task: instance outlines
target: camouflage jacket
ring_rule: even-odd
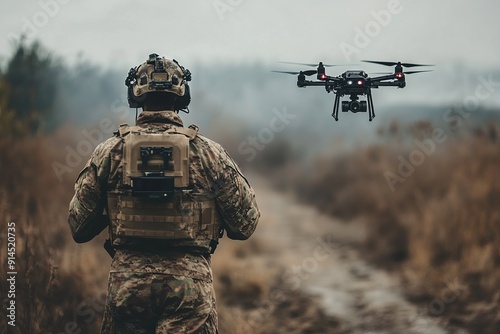
[[[253,190],[235,163],[220,145],[199,134],[190,144],[189,158],[190,162],[189,178],[190,185],[193,189],[213,194],[221,225],[230,239],[245,240],[254,232],[260,216]],[[70,203],[68,221],[74,240],[79,243],[89,241],[109,226],[109,220],[103,214],[106,203],[107,190],[116,189],[122,175],[120,165],[123,148],[123,141],[121,137],[115,136],[100,144],[95,150],[75,182],[75,194]],[[201,279],[211,279],[208,258],[182,251],[165,254],[148,253],[138,250],[118,250],[113,260],[111,272],[128,271],[164,273],[188,276]],[[137,126],[156,129],[163,131],[173,126],[183,126],[182,119],[174,112],[142,112],[137,120]]]

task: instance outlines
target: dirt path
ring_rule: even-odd
[[[305,291],[316,296],[328,314],[333,316],[340,321],[345,332],[354,333],[429,333],[433,334],[450,333],[438,324],[438,319],[429,317],[415,306],[407,301],[401,291],[402,289],[397,280],[390,276],[384,271],[374,268],[363,260],[354,246],[364,238],[364,231],[361,225],[343,223],[320,213],[314,208],[299,203],[290,195],[272,190],[262,178],[251,176],[252,184],[257,194],[258,201],[262,214],[261,222],[254,237],[273,244],[284,251],[279,252],[280,260],[289,268],[287,281]]]

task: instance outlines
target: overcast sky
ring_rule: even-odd
[[[177,59],[184,64],[220,62],[248,63],[261,62],[272,64],[280,60],[303,62],[324,62],[344,64],[362,59],[393,60],[442,64],[449,60],[470,66],[497,67],[500,59],[499,18],[500,2],[496,0],[445,0],[441,1],[425,0],[320,0],[302,1],[280,0],[271,1],[257,0],[193,0],[177,1],[155,0],[148,1],[114,0],[99,1],[95,0],[40,0],[36,1],[4,1],[0,13],[0,55],[4,58],[12,52],[12,42],[23,32],[31,39],[38,39],[50,50],[63,57],[70,63],[80,55],[93,62],[112,67],[130,67],[144,61],[149,53],[154,52]]]

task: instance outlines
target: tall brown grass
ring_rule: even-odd
[[[478,333],[497,333],[500,323],[500,153],[499,123],[492,123],[472,128],[454,135],[449,132],[444,143],[436,143],[434,153],[424,155],[424,161],[402,182],[395,183],[392,192],[384,175],[388,171],[398,174],[399,157],[409,160],[410,154],[419,148],[412,142],[416,138],[429,138],[434,128],[429,122],[420,122],[406,129],[396,123],[379,132],[385,137],[383,142],[318,161],[314,176],[301,182],[297,189],[303,200],[315,205],[327,213],[347,220],[360,219],[366,222],[369,232],[365,245],[367,258],[399,274],[402,279],[410,297],[421,303],[431,315],[445,315],[451,323],[468,328]],[[405,141],[411,145],[400,144]]]
[[[8,328],[8,333],[54,333],[68,332],[99,333],[102,317],[110,260],[102,246],[105,234],[87,244],[78,245],[73,242],[66,220],[69,201],[73,193],[73,181],[79,171],[78,166],[60,182],[51,166],[53,161],[64,162],[66,153],[65,146],[76,147],[76,141],[71,134],[75,129],[65,128],[52,135],[0,140],[0,191],[1,245],[6,240],[7,222],[16,222],[16,327],[6,326],[7,319],[4,315],[0,321],[1,328]],[[221,333],[306,333],[329,332],[338,325],[335,319],[326,316],[315,300],[299,292],[290,290],[280,281],[284,269],[283,265],[269,260],[275,250],[257,240],[241,243],[224,241],[214,257],[213,264]],[[0,286],[2,291],[7,291],[6,271],[3,267],[0,271]],[[6,247],[2,246],[0,250],[1,259],[7,259]],[[278,299],[273,294],[277,289],[287,297]],[[6,309],[7,296],[2,294],[2,310]]]
[[[97,284],[96,277],[103,278],[100,260],[96,260],[96,254],[89,248],[83,252],[72,244],[69,230],[66,226],[67,206],[72,194],[72,179],[78,171],[66,178],[64,182],[59,182],[51,167],[51,161],[64,159],[56,148],[59,144],[57,139],[38,136],[30,138],[4,139],[0,142],[1,159],[0,168],[0,214],[2,218],[1,231],[2,240],[7,240],[7,223],[14,222],[16,231],[16,253],[15,268],[17,272],[15,300],[16,304],[16,327],[7,327],[11,333],[58,333],[66,331],[65,326],[76,326],[84,331],[97,331],[99,327],[98,321],[88,324],[88,318],[77,313],[87,311],[88,299],[95,296],[96,292],[101,289]],[[2,268],[0,275],[3,292],[6,287],[6,268]],[[3,259],[7,258],[6,247],[2,247],[0,253]],[[7,329],[6,318],[2,317],[1,323]],[[4,295],[3,306],[8,298]]]

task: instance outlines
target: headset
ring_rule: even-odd
[[[160,90],[169,89],[173,84],[177,85],[179,78],[174,75],[169,82],[164,73],[167,73],[163,63],[163,59],[156,54],[149,54],[149,58],[146,64],[154,64],[154,71],[152,74],[152,80],[149,84],[150,89]],[[141,64],[135,67],[130,69],[124,83],[128,87],[127,92],[127,99],[130,108],[143,108],[145,99],[147,98],[147,93],[136,97],[133,91],[133,87],[137,82],[137,72]],[[182,66],[174,59],[172,61],[178,65],[183,73],[182,83],[185,88],[184,95],[180,96],[176,96],[174,107],[175,111],[181,110],[187,113],[190,113],[188,107],[191,101],[190,90],[188,83],[191,79],[192,75],[190,71]],[[139,79],[141,80],[148,79],[144,77]],[[147,82],[141,82],[141,84],[145,84]]]

